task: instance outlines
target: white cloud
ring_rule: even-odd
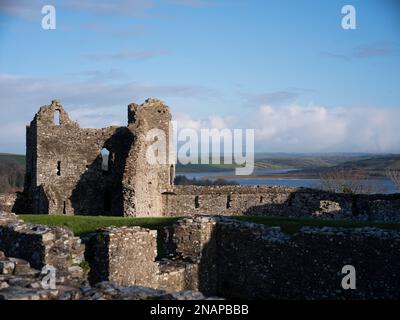
[[[400,108],[330,108],[323,106],[290,104],[285,106],[262,105],[255,109],[243,108],[243,114],[213,115],[200,119],[190,116],[191,109],[184,113],[177,113],[173,115],[178,122],[178,127],[199,130],[203,128],[244,128],[255,128],[256,150],[267,152],[322,152],[326,151],[361,152],[400,152],[400,139],[399,130]],[[23,152],[25,140],[25,125],[29,123],[40,106],[49,103],[53,99],[59,99],[66,108],[72,119],[78,121],[82,127],[101,127],[126,124],[126,105],[131,102],[140,102],[149,97],[160,98],[167,101],[179,98],[186,104],[217,97],[219,93],[207,87],[183,85],[163,85],[108,81],[103,80],[93,81],[97,73],[92,73],[74,82],[75,77],[49,79],[0,74],[0,151]]]
[[[49,103],[54,99],[58,99],[63,104],[73,120],[78,121],[82,127],[103,127],[115,124],[126,124],[127,119],[126,110],[128,104],[132,102],[140,103],[147,98],[159,98],[164,100],[173,99],[181,99],[188,102],[195,100],[206,100],[219,94],[214,90],[203,86],[183,85],[169,85],[147,84],[132,81],[128,82],[115,81],[115,77],[109,77],[103,72],[96,72],[92,71],[79,77],[68,77],[38,78],[16,75],[0,74],[0,152],[23,152],[25,143],[25,125],[29,124],[39,107]],[[8,132],[14,132],[17,134],[7,135]],[[10,130],[9,125],[14,125]]]
[[[226,128],[251,128],[255,129],[256,150],[266,152],[396,152],[400,152],[400,140],[398,120],[400,116],[400,109],[368,108],[331,108],[320,106],[310,106],[292,105],[284,107],[273,107],[263,105],[251,114],[232,116],[228,118],[210,117],[205,119],[195,120],[187,116],[176,118],[179,122],[179,128],[192,128],[198,130],[202,128],[215,128],[219,129]]]

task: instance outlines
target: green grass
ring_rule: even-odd
[[[161,230],[164,226],[171,225],[180,218],[172,217],[130,218],[121,217],[99,216],[75,216],[53,215],[19,215],[26,222],[38,224],[43,224],[49,226],[65,226],[72,230],[75,235],[79,236],[93,232],[97,229],[112,226],[120,227],[121,226],[139,226],[155,230]]]
[[[299,231],[302,227],[306,226],[319,227],[342,227],[346,228],[367,227],[374,227],[383,229],[400,230],[400,223],[391,223],[369,222],[360,222],[345,220],[327,220],[308,218],[288,218],[284,217],[264,216],[240,216],[234,218],[243,221],[247,221],[266,225],[271,226],[280,226],[283,232],[289,234],[293,234]]]
[[[120,217],[98,216],[74,216],[52,215],[19,215],[26,222],[48,225],[49,226],[65,226],[69,228],[78,236],[93,232],[97,229],[110,226],[139,226],[155,230],[160,230],[165,226],[171,225],[181,218],[171,217],[128,218]],[[351,228],[358,227],[375,227],[385,229],[389,229],[400,230],[400,223],[359,222],[344,220],[327,220],[307,218],[292,218],[268,216],[239,216],[234,218],[243,221],[247,221],[272,226],[280,226],[283,232],[290,234],[298,232],[302,226],[307,226],[322,227],[326,226]]]
[[[125,226],[138,226],[154,230],[158,230],[157,237],[157,248],[158,254],[156,259],[158,260],[165,257],[165,251],[163,243],[163,233],[159,232],[166,226],[171,225],[179,219],[175,217],[128,218],[122,217],[98,216],[75,216],[53,215],[20,215],[19,217],[26,222],[37,224],[41,224],[49,226],[62,226],[67,227],[72,230],[75,236],[81,236],[90,233],[95,232],[98,228],[102,228],[112,226],[118,227]]]

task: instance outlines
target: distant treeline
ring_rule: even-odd
[[[175,179],[175,185],[187,185],[208,186],[229,185],[238,185],[240,184],[235,181],[231,181],[223,179],[219,179],[213,180],[205,179],[197,180],[196,178],[190,179],[189,179],[185,176],[178,175]]]
[[[20,164],[10,161],[0,161],[0,193],[6,193],[18,191],[23,189],[25,168]]]

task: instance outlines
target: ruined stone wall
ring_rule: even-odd
[[[104,281],[112,281],[120,285],[130,286],[131,285],[137,285],[171,291],[179,291],[192,289],[196,289],[198,285],[198,275],[197,264],[178,260],[171,260],[165,259],[160,261],[156,261],[157,251],[157,231],[138,227],[124,227],[118,228],[110,227],[99,230],[89,238],[86,244],[86,258],[90,266],[89,281],[94,284]]]
[[[163,129],[168,139],[171,116],[168,107],[159,100],[149,99],[141,105],[132,104],[128,108],[129,123],[127,127],[111,127],[100,129],[92,129],[80,128],[78,124],[70,120],[68,115],[58,101],[53,101],[51,105],[42,107],[27,128],[27,161],[24,193],[18,198],[20,203],[15,206],[17,212],[62,214],[109,215],[162,215],[162,192],[168,191],[171,186],[173,167],[167,164],[149,164],[146,159],[147,146],[155,141],[146,141],[146,133],[153,128]],[[108,170],[104,169],[102,150],[108,150]],[[58,113],[59,119],[54,118]]]
[[[151,287],[156,286],[153,278],[156,271],[155,259],[157,254],[157,236],[156,231],[137,227],[129,227],[116,228],[110,227],[98,231],[90,240],[86,245],[86,259],[90,262],[91,270],[89,276],[92,283],[110,280],[120,284],[139,285]]]
[[[400,271],[400,232],[369,228],[323,228],[305,227],[292,236],[282,233],[279,227],[271,227],[220,217],[196,217],[183,219],[177,223],[171,236],[175,245],[172,249],[172,253],[179,257],[185,257],[198,262],[198,288],[209,295],[215,295],[230,298],[261,299],[400,299]],[[341,272],[344,265],[353,265],[356,269],[356,290],[344,290],[340,284],[344,276]],[[202,237],[206,242],[200,241]]]
[[[148,99],[143,105],[131,104],[128,107],[128,127],[134,134],[137,138],[134,146],[131,150],[127,162],[128,174],[125,175],[123,180],[125,201],[124,211],[127,216],[133,215],[138,216],[161,216],[163,212],[162,198],[161,193],[169,191],[172,187],[175,174],[175,164],[174,159],[171,159],[170,148],[171,114],[167,105],[158,100],[152,99]],[[156,146],[157,141],[162,147],[157,149],[151,149],[150,146]],[[162,144],[162,138],[165,138],[165,144]]]
[[[31,224],[25,223],[12,214],[0,212],[0,251],[3,251],[6,256],[23,259],[29,262],[31,266],[39,270],[46,265],[52,265],[56,270],[56,276],[60,281],[71,280],[81,281],[84,276],[84,272],[79,265],[84,260],[84,248],[79,238],[75,237],[69,229],[57,227],[49,227],[41,225]]]
[[[268,298],[283,299],[400,299],[400,271],[400,233],[396,231],[386,231],[370,228],[351,229],[339,228],[317,228],[305,227],[298,233],[292,236],[288,236],[282,233],[279,228],[271,228],[249,224],[230,222],[221,222],[217,231],[218,254],[216,258],[218,262],[218,293],[227,297],[262,299]],[[353,265],[356,270],[356,290],[344,290],[341,283],[344,276],[341,272],[344,265]]]
[[[392,222],[400,221],[400,194],[388,195],[352,195],[332,193],[313,189],[284,187],[252,186],[175,186],[173,192],[163,193],[164,216],[189,216],[197,214],[234,216],[235,215],[261,215],[303,217],[314,217],[340,219],[369,220]]]

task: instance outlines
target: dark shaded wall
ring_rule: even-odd
[[[169,237],[169,253],[177,258],[198,263],[198,289],[208,295],[214,295],[229,298],[256,299],[400,299],[400,232],[371,228],[328,228],[305,227],[292,236],[282,233],[279,227],[269,227],[222,217],[197,217],[180,220],[173,228],[173,232]],[[356,290],[344,290],[341,284],[343,278],[342,269],[344,265],[353,265],[356,270]]]
[[[234,216],[239,215],[267,215],[291,217],[313,217],[358,220],[373,220],[391,222],[400,222],[400,194],[384,195],[355,195],[331,193],[314,189],[285,187],[251,186],[175,186],[172,192],[163,194],[164,216],[191,216],[197,214]]]
[[[218,295],[235,298],[264,299],[400,299],[400,239],[399,232],[392,232],[375,229],[360,229],[304,228],[298,233],[291,237],[285,237],[278,229],[221,223],[218,227],[217,233],[218,253],[216,258],[218,266]],[[344,276],[341,272],[344,265],[353,265],[356,270],[356,290],[343,290],[341,283]]]

